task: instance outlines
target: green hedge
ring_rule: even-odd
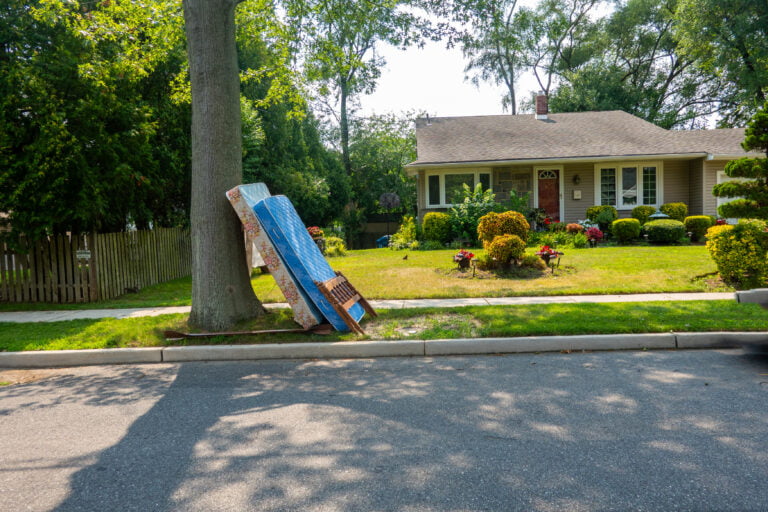
[[[446,243],[450,241],[451,237],[451,226],[450,217],[448,214],[440,212],[429,212],[424,215],[422,226],[423,235],[425,240]]]
[[[611,226],[611,231],[614,237],[621,243],[625,243],[639,238],[641,230],[641,225],[639,220],[635,218],[626,218],[624,219],[619,219],[614,221]]]
[[[765,286],[766,277],[768,277],[768,261],[765,256],[768,251],[768,235],[765,231],[765,223],[761,221],[748,221],[733,225],[712,226],[706,233],[707,241],[706,246],[717,267],[723,281],[738,288],[749,288]]]
[[[671,218],[678,221],[683,222],[688,215],[688,208],[686,204],[681,202],[665,203],[659,208],[661,212],[666,214]]]
[[[642,228],[648,236],[649,242],[662,243],[675,243],[681,240],[685,235],[685,227],[683,223],[679,221],[671,219],[661,219],[646,223]]]
[[[685,218],[684,223],[686,230],[691,233],[691,241],[698,241],[704,238],[708,230],[714,223],[711,216],[690,216]]]
[[[656,212],[656,208],[652,206],[641,205],[633,208],[631,216],[639,221],[641,225],[648,223],[650,215]]]

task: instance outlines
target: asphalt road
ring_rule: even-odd
[[[630,352],[362,360],[166,364],[65,369],[32,382],[0,387],[0,510],[175,511],[417,511],[514,510],[537,511],[627,510],[768,511],[768,357],[725,351]]]

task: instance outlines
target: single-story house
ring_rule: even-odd
[[[740,144],[744,138],[744,128],[705,130],[667,130],[622,111],[609,111],[555,114],[547,112],[546,97],[538,96],[536,114],[424,118],[416,120],[417,160],[406,166],[406,172],[418,179],[418,214],[420,219],[428,211],[446,211],[464,182],[472,187],[477,183],[493,190],[499,202],[508,199],[511,191],[530,194],[530,206],[545,209],[551,219],[572,222],[586,218],[586,208],[595,205],[614,205],[622,218],[630,216],[633,208],[639,205],[659,206],[669,202],[685,202],[691,215],[701,214],[716,215],[720,199],[713,196],[712,189],[715,184],[728,179],[723,170],[729,160],[746,156],[758,156],[744,151]]]

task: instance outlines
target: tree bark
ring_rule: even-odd
[[[242,163],[239,71],[235,41],[235,0],[183,0],[192,96],[192,125],[191,136],[192,158],[191,228],[192,242],[192,308],[188,323],[210,331],[230,329],[236,322],[263,314],[264,310],[252,289],[249,274],[246,269],[244,239],[240,223],[224,192],[242,182]]]

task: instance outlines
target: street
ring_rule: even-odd
[[[0,511],[240,511],[566,511],[615,510],[768,511],[768,357],[735,350],[703,351],[650,351],[360,360],[313,360],[108,366],[62,369],[32,381],[0,387]]]

